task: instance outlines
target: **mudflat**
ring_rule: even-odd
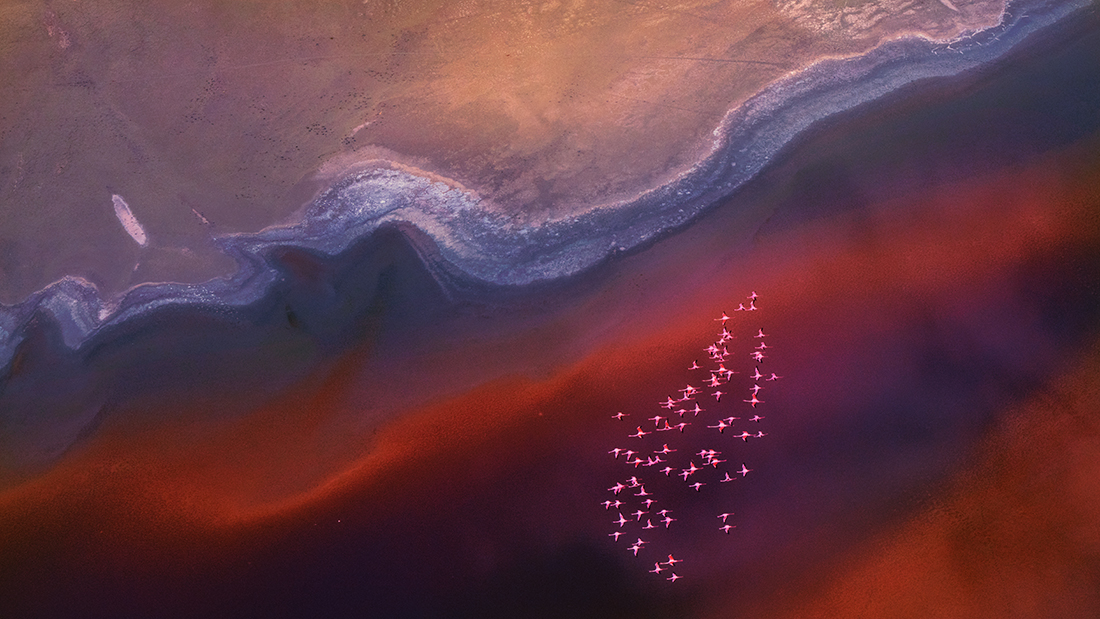
[[[374,0],[315,3],[199,2],[5,2],[0,7],[0,302],[10,304],[66,274],[84,277],[109,294],[146,281],[202,281],[235,268],[210,242],[212,234],[254,231],[290,215],[343,172],[374,158],[410,165],[472,190],[494,207],[524,223],[577,213],[661,183],[706,154],[723,115],[771,82],[827,57],[861,54],[888,39],[912,35],[947,41],[998,23],[1004,0],[837,2],[606,2],[420,1]],[[112,211],[112,195],[122,196],[150,238],[145,248],[130,239]]]

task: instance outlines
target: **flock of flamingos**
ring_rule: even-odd
[[[674,493],[669,484],[681,483],[697,492],[713,491],[743,479],[753,470],[743,462],[730,464],[728,455],[713,445],[729,450],[739,439],[743,442],[768,436],[762,429],[761,397],[771,382],[783,378],[773,373],[766,374],[760,370],[771,349],[766,342],[767,334],[759,327],[746,344],[738,343],[738,348],[752,348],[748,351],[729,352],[736,337],[730,330],[731,322],[741,322],[723,312],[715,321],[721,324],[717,339],[704,349],[708,358],[702,363],[697,359],[686,369],[690,372],[688,382],[659,404],[652,416],[645,412],[617,413],[610,418],[624,429],[622,446],[613,447],[608,454],[622,464],[628,476],[606,489],[611,497],[601,503],[605,510],[616,516],[610,536],[618,544],[637,538],[626,547],[634,556],[643,557],[654,531],[671,528],[677,520],[674,510],[668,507],[661,495]],[[651,572],[673,583],[681,577],[674,571],[679,560],[669,553],[667,559],[655,561]],[[738,389],[732,379],[741,372],[728,368],[752,361],[751,387]],[[727,511],[713,514],[716,533],[728,533],[737,526],[729,519],[735,514]],[[756,312],[758,295],[753,291],[734,311]]]

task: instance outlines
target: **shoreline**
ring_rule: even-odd
[[[418,240],[404,233],[445,292],[455,290],[463,280],[492,287],[515,288],[559,281],[594,267],[618,253],[641,247],[691,223],[758,175],[784,149],[820,121],[890,95],[921,79],[955,76],[980,67],[1012,51],[1027,37],[1088,7],[1087,2],[1062,5],[1036,2],[1009,4],[999,25],[947,44],[912,36],[888,41],[863,56],[825,59],[771,84],[729,112],[715,130],[712,152],[669,183],[642,191],[632,199],[592,206],[587,212],[527,226],[483,205],[477,195],[448,180],[386,159],[339,179],[296,213],[297,219],[252,233],[215,237],[216,246],[238,263],[235,273],[196,284],[144,282],[109,300],[88,280],[70,275],[46,286],[16,305],[0,306],[0,367],[8,367],[24,335],[24,328],[38,311],[46,312],[58,324],[64,344],[74,351],[99,332],[168,306],[207,308],[247,306],[263,298],[280,276],[267,261],[268,252],[284,247],[302,248],[336,256],[383,226],[418,229]]]

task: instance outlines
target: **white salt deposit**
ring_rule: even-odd
[[[116,216],[126,231],[140,246],[144,247],[148,241],[146,233],[141,225],[133,214],[125,200],[120,196],[116,194],[112,194],[112,200]]]

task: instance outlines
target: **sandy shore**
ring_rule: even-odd
[[[919,78],[954,74],[998,57],[1031,31],[1069,11],[1071,7],[1034,6],[1025,21],[1019,8],[997,27],[947,47],[908,37],[887,43],[860,57],[820,61],[806,70],[769,85],[744,104],[727,113],[709,137],[709,154],[666,183],[619,201],[602,201],[599,192],[592,192],[583,211],[549,214],[528,207],[521,216],[508,210],[516,203],[487,191],[474,180],[468,185],[429,171],[440,164],[424,158],[414,162],[428,169],[400,163],[401,152],[372,146],[365,164],[349,154],[331,157],[309,181],[298,184],[299,192],[315,192],[317,184],[336,183],[286,223],[253,233],[233,233],[211,223],[221,218],[214,209],[188,207],[187,220],[204,236],[199,243],[181,236],[182,249],[158,254],[134,246],[131,238],[106,245],[89,266],[120,251],[139,260],[126,279],[132,286],[152,274],[187,273],[206,283],[188,285],[186,276],[135,287],[123,297],[94,273],[67,278],[0,312],[0,361],[6,363],[21,340],[22,325],[43,308],[59,323],[65,344],[75,348],[95,331],[167,305],[241,306],[259,299],[277,277],[264,254],[274,247],[295,246],[333,254],[382,225],[414,226],[427,236],[417,245],[430,268],[454,282],[453,275],[498,285],[521,285],[568,276],[587,269],[613,253],[634,247],[688,222],[758,173],[783,146],[818,119],[882,96]],[[107,210],[105,232],[127,234]],[[98,228],[79,228],[94,240]],[[149,223],[135,201],[133,214]],[[156,243],[155,225],[146,225]],[[340,175],[358,169],[350,178]]]
[[[4,8],[3,94],[0,106],[0,302],[12,304],[66,275],[82,276],[110,295],[148,281],[199,282],[235,268],[210,242],[211,234],[256,231],[293,213],[319,189],[317,174],[329,161],[352,161],[385,150],[403,163],[461,182],[518,222],[535,222],[580,211],[661,184],[696,162],[709,149],[712,131],[729,110],[775,80],[825,57],[856,55],[906,33],[945,41],[998,22],[1004,0],[919,4],[902,0],[822,6],[802,2],[566,3],[348,1],[316,7],[274,8],[259,2],[174,4],[26,3]],[[146,249],[132,244],[111,213],[111,194],[122,195],[150,236]]]

